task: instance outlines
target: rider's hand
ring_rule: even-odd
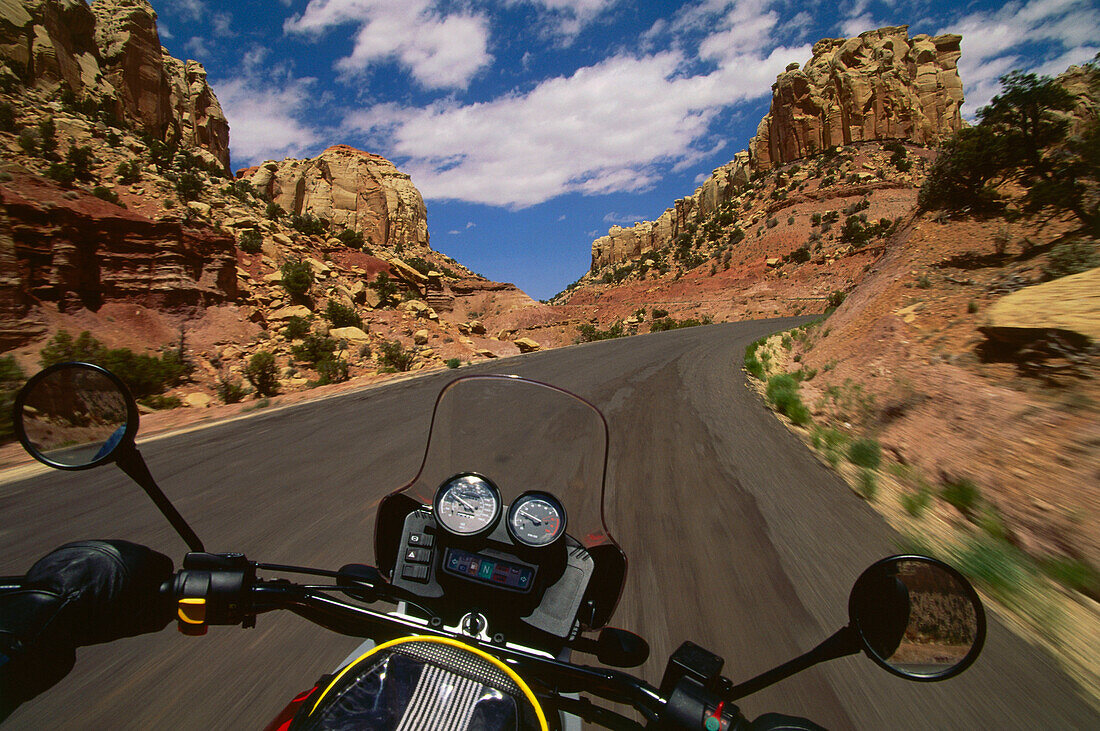
[[[14,706],[56,683],[73,667],[75,647],[99,643],[162,629],[173,618],[171,601],[159,594],[160,585],[171,578],[173,567],[171,559],[146,547],[120,540],[71,542],[42,557],[26,574],[21,589],[0,596],[0,719]]]

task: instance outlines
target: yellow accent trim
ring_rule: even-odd
[[[520,676],[501,660],[477,648],[452,638],[429,636],[410,636],[389,641],[376,646],[346,666],[340,673],[336,675],[319,697],[310,711],[310,715],[317,710],[321,702],[330,689],[353,667],[373,654],[384,649],[407,642],[428,642],[446,645],[466,650],[475,654],[489,662],[509,676],[522,691],[535,710],[541,731],[548,731],[548,725],[542,709],[534,693]]]
[[[206,602],[204,598],[183,598],[178,601],[178,616],[179,620],[185,623],[195,625],[200,625],[205,623],[206,609]]]

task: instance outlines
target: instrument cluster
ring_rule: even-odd
[[[483,536],[492,532],[503,517],[509,537],[514,543],[530,548],[544,548],[554,544],[565,535],[567,516],[564,507],[559,500],[549,493],[535,490],[526,492],[517,497],[510,506],[505,506],[498,488],[484,476],[474,473],[466,473],[450,478],[437,490],[434,501],[434,511],[436,519],[442,528],[455,536],[467,538]]]

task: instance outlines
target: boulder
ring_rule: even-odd
[[[413,334],[413,340],[414,344],[419,345],[424,345],[428,343],[429,337],[429,333],[426,329],[422,329],[417,331]]]
[[[346,340],[350,342],[358,343],[368,341],[371,337],[359,327],[349,326],[349,327],[335,328],[329,329],[329,336],[333,338]]]
[[[517,338],[514,342],[519,349],[521,353],[528,353],[538,351],[541,347],[539,343],[529,338]]]
[[[213,400],[211,396],[207,394],[198,392],[194,392],[183,397],[182,401],[185,406],[195,408],[206,408],[210,406]]]
[[[278,321],[288,320],[292,317],[299,317],[308,318],[312,313],[309,308],[301,305],[293,305],[278,309],[272,312],[267,316],[269,320]]]
[[[474,353],[478,356],[491,359],[498,357],[494,352],[488,349],[477,349]]]
[[[1100,342],[1100,267],[1085,272],[1060,278],[1046,283],[1024,288],[1000,298],[986,310],[986,325],[982,329],[987,335],[1004,340],[1017,340],[1026,334],[1011,331],[1046,330],[1053,329],[1073,332],[1085,337],[1094,343]]]

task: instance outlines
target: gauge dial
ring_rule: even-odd
[[[444,528],[452,533],[464,536],[475,536],[491,530],[499,519],[502,509],[498,490],[492,483],[478,475],[468,474],[454,477],[445,482],[437,492],[435,500],[435,511],[437,519]]]
[[[564,508],[556,498],[544,492],[528,492],[516,499],[509,509],[507,527],[513,539],[526,546],[535,547],[549,546],[565,533],[566,515]]]

